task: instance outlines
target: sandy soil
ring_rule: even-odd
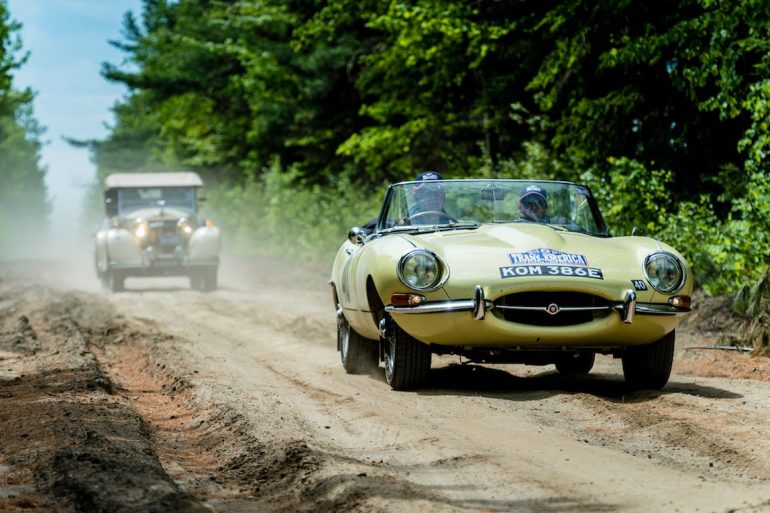
[[[283,262],[227,260],[223,265],[220,290],[210,293],[192,292],[184,279],[127,280],[127,292],[112,294],[100,291],[85,260],[80,263],[5,263],[0,271],[0,511],[198,512],[380,511],[583,512],[751,512],[770,511],[770,370],[767,359],[710,347],[729,339],[733,323],[719,302],[703,301],[679,333],[675,372],[668,386],[659,392],[624,392],[620,362],[601,357],[589,377],[567,378],[546,367],[460,365],[455,359],[434,357],[429,387],[413,392],[394,392],[385,384],[382,366],[374,376],[346,375],[339,362],[327,270]]]

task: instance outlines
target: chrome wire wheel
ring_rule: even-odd
[[[385,361],[385,375],[387,383],[392,384],[395,373],[395,359],[396,343],[395,336],[391,335],[386,338],[385,353],[384,357]]]

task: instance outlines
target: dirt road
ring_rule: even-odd
[[[375,376],[345,375],[336,352],[335,323],[325,270],[265,261],[224,263],[220,290],[206,294],[189,290],[186,280],[128,280],[126,293],[102,293],[83,264],[0,264],[0,511],[263,512],[287,511],[488,512],[770,512],[770,383],[762,380],[695,376],[707,373],[697,351],[682,352],[684,345],[706,343],[681,332],[675,372],[668,386],[660,392],[623,393],[620,363],[603,357],[587,378],[565,378],[549,367],[463,365],[453,358],[434,358],[429,388],[413,392],[394,392],[385,384],[382,366]],[[717,363],[766,377],[766,362],[737,354]]]

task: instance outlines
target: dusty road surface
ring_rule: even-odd
[[[462,365],[456,359],[434,357],[430,386],[415,392],[394,392],[385,384],[382,366],[376,375],[346,375],[339,362],[327,271],[284,262],[228,260],[223,264],[220,289],[211,293],[191,292],[185,279],[127,280],[127,291],[115,294],[100,291],[86,263],[0,263],[0,511],[27,512],[250,512],[339,511],[370,512],[757,512],[770,511],[770,387],[767,360],[740,354],[684,347],[710,345],[726,328],[713,312],[701,311],[690,328],[680,330],[674,376],[662,392],[624,392],[619,362],[602,357],[589,377],[567,379],[548,367]]]

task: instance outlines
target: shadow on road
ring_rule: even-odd
[[[452,364],[445,367],[432,369],[426,386],[417,391],[422,395],[440,395],[483,396],[520,401],[532,401],[541,400],[559,394],[589,394],[615,402],[642,402],[652,400],[664,395],[676,393],[714,399],[735,399],[743,395],[727,390],[699,384],[671,381],[661,390],[630,390],[626,385],[621,375],[596,373],[580,376],[566,376],[554,371],[546,371],[532,376],[520,377],[503,370],[472,364]]]

